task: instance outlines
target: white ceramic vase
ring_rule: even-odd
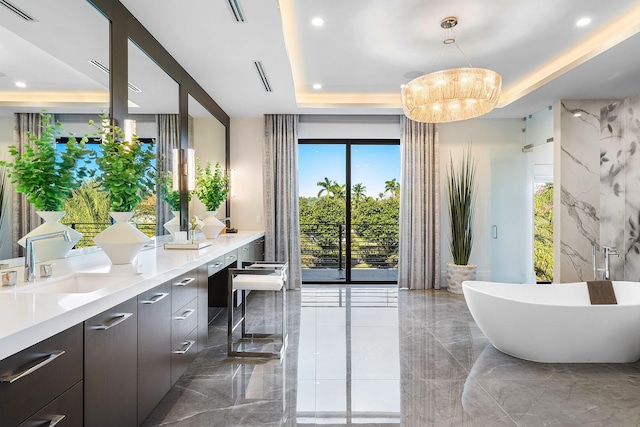
[[[72,241],[67,242],[61,237],[34,242],[35,257],[37,262],[41,262],[63,258],[72,249],[82,236],[81,233],[63,224],[59,223],[60,219],[67,213],[64,211],[37,211],[36,213],[44,220],[43,224],[34,229],[23,237],[17,242],[20,246],[25,247],[27,237],[31,237],[63,231],[67,231]]]
[[[475,280],[477,267],[475,264],[463,265],[458,265],[451,263],[447,263],[446,269],[447,273],[447,290],[452,293],[459,294],[463,294],[462,286],[462,282],[470,280]]]
[[[94,241],[96,245],[103,249],[114,265],[131,264],[138,253],[151,239],[127,221],[132,217],[133,212],[109,212],[110,216],[115,220],[114,224],[94,237]]]
[[[173,216],[173,218],[166,222],[163,226],[170,234],[173,238],[175,233],[175,232],[180,231],[180,212],[178,211],[171,211]]]
[[[207,218],[204,219],[201,229],[203,233],[207,239],[215,239],[226,226],[219,220],[215,217],[216,211],[207,211]]]

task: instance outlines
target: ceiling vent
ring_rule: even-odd
[[[234,18],[237,22],[246,22],[245,19],[244,14],[240,5],[238,1],[239,0],[227,0],[229,6]]]
[[[13,13],[21,18],[26,21],[36,21],[35,19],[25,12],[6,0],[0,0],[0,4],[9,10]]]
[[[261,81],[266,92],[272,92],[272,89],[269,81],[264,70],[264,69],[263,65],[261,61],[254,61],[254,64]]]
[[[90,63],[103,72],[108,75],[110,74],[110,69],[100,62],[96,60],[89,60],[89,64]],[[142,90],[136,86],[129,82],[127,84],[129,89],[133,92],[140,93],[142,92]]]

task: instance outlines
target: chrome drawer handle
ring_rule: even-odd
[[[241,250],[246,251],[250,250],[248,249],[250,248],[246,248],[246,247]]]
[[[41,361],[35,365],[21,372],[6,377],[0,378],[0,383],[12,383],[18,380],[27,376],[43,367],[64,354],[65,354],[65,350],[55,350],[48,354],[45,359]]]
[[[211,269],[214,269],[220,267],[222,264],[222,262],[216,262],[216,263],[208,267]]]
[[[49,421],[48,427],[53,427],[60,423],[65,417],[65,415],[53,415],[50,420],[45,420],[48,421]]]
[[[181,281],[175,284],[175,286],[185,286],[194,281],[196,279],[194,278],[186,278]]]
[[[193,309],[188,309],[180,316],[177,316],[173,318],[176,320],[185,320],[197,310]]]
[[[229,259],[233,259],[237,257],[234,255],[230,255],[225,258]]]
[[[153,304],[163,299],[169,295],[169,293],[160,293],[147,300],[141,301],[141,304]]]
[[[183,354],[187,352],[195,343],[195,340],[187,340],[180,344],[180,345],[184,347],[183,349],[179,350],[174,350],[173,353],[176,354]]]
[[[123,313],[125,314],[118,315],[112,320],[108,323],[101,325],[96,326],[92,329],[101,330],[107,330],[123,322],[133,315],[133,313]]]

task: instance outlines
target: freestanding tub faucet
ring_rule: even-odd
[[[610,256],[614,255],[620,257],[616,247],[608,246],[604,246],[602,247],[604,263],[603,276],[603,280],[610,280]]]
[[[34,242],[51,238],[59,237],[63,237],[66,242],[71,242],[71,239],[67,231],[60,231],[52,233],[37,236],[27,237],[25,247],[25,282],[34,282],[36,277],[35,268],[35,261]]]

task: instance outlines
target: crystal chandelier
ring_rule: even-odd
[[[405,115],[415,121],[430,123],[443,123],[464,120],[480,116],[490,112],[498,102],[501,88],[501,76],[493,70],[481,68],[459,68],[442,70],[421,76],[407,83],[402,89],[402,104]],[[457,17],[447,17],[441,23],[441,27],[448,30],[457,24]],[[455,43],[455,39],[449,37],[443,42],[446,45]]]

